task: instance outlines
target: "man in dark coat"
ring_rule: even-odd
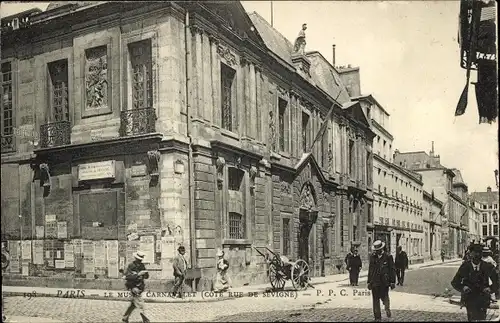
[[[385,243],[379,240],[378,240],[373,243],[372,247],[373,253],[370,258],[367,282],[367,288],[372,291],[373,310],[375,321],[381,321],[381,314],[380,301],[383,302],[387,317],[391,317],[389,292],[389,288],[394,289],[396,277],[393,256],[384,251]]]
[[[405,276],[405,272],[408,267],[408,257],[405,251],[403,251],[401,246],[398,246],[396,251],[395,264],[397,279],[397,285],[403,286]]]
[[[173,297],[177,296],[179,298],[183,298],[182,292],[182,288],[184,284],[187,268],[187,262],[184,256],[185,254],[185,246],[179,246],[178,251],[178,255],[174,258],[173,262],[174,286],[172,292]]]
[[[346,270],[349,266],[349,262],[352,257],[354,253],[355,248],[353,247],[351,247],[350,251],[346,256],[344,260],[345,260],[346,268],[345,266]]]
[[[359,274],[362,266],[362,262],[357,250],[355,249],[354,249],[351,256],[348,260],[347,267],[348,272],[349,270],[349,275],[350,285],[353,286],[358,286]]]
[[[145,255],[142,251],[137,251],[134,255],[135,260],[129,264],[125,272],[126,288],[130,291],[131,295],[131,301],[130,305],[127,309],[122,320],[124,323],[128,323],[130,315],[137,307],[140,311],[140,315],[144,323],[150,323],[149,319],[145,316],[144,309],[144,301],[141,296],[142,293],[145,289],[145,279],[149,279],[149,274],[146,269],[142,261],[144,260]]]
[[[486,313],[491,301],[491,291],[497,287],[489,282],[498,283],[497,274],[492,265],[481,260],[482,246],[477,244],[470,247],[470,261],[463,262],[450,284],[462,294],[462,303],[466,306],[468,321],[482,321],[486,319]]]

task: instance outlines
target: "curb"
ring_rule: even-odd
[[[163,297],[155,299],[156,298],[143,297],[144,303],[203,303],[216,302],[239,299],[245,297],[249,297],[249,293],[260,293],[267,292],[269,287],[269,286],[262,289],[256,289],[244,291],[236,289],[230,292],[239,293],[243,293],[243,296],[237,297],[224,296],[224,294],[219,297],[189,297],[182,299],[174,299],[170,297]],[[77,299],[105,300],[110,301],[123,301],[127,302],[131,300],[127,297],[92,295],[88,294],[83,297],[77,297]],[[313,287],[329,284],[341,283],[349,280],[349,277],[342,278],[338,277],[339,279],[320,281],[316,283],[312,282]],[[21,292],[4,291],[2,294],[6,297],[26,297],[25,293]],[[40,292],[36,294],[36,297],[68,298],[72,297],[64,297],[58,296],[53,293]],[[407,270],[410,271],[426,268],[439,265],[444,263],[436,264],[430,264],[426,266],[421,266]],[[365,273],[359,275],[359,278],[367,278],[368,275],[366,271]],[[457,262],[459,259],[446,261],[445,263]],[[118,292],[126,292],[124,291],[115,291]]]

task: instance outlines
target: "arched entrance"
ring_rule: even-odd
[[[316,234],[315,225],[318,215],[317,202],[313,186],[308,182],[303,185],[300,196],[299,211],[298,247],[298,259],[302,259],[308,262],[312,275],[314,276],[316,271],[315,267],[316,257]]]

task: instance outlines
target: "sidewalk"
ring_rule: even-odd
[[[2,292],[4,297],[20,296],[27,297],[49,297],[72,298],[102,300],[129,301],[128,292],[126,291],[89,289],[81,290],[78,294],[75,289],[39,287],[13,286],[2,286]],[[210,302],[247,297],[256,293],[262,293],[270,290],[271,286],[268,282],[267,284],[243,286],[234,288],[229,292],[218,294],[210,291],[206,291],[186,294],[184,299],[173,299],[167,292],[163,293],[153,292],[146,290],[143,294],[144,301],[150,303],[167,303],[190,302]],[[315,286],[333,283],[337,283],[348,280],[348,273],[341,273],[322,277],[316,277],[312,278],[312,285]],[[411,265],[409,271],[416,270],[422,268],[434,266],[442,264],[440,260],[419,264]],[[293,291],[291,282],[287,281],[285,287],[285,291]],[[360,272],[360,278],[365,278],[367,275],[367,269]],[[454,259],[443,262],[446,264],[461,261],[460,259]]]
[[[63,323],[63,321],[56,320],[49,318],[36,317],[18,316],[8,316],[6,321],[4,322],[7,323]]]

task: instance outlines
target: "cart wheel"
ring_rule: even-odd
[[[269,278],[271,285],[272,286],[274,290],[281,290],[284,288],[285,284],[285,278],[274,262],[271,262],[269,266]]]
[[[292,265],[291,278],[293,286],[295,290],[303,290],[307,289],[309,282],[309,267],[307,263],[303,260],[299,259]]]

